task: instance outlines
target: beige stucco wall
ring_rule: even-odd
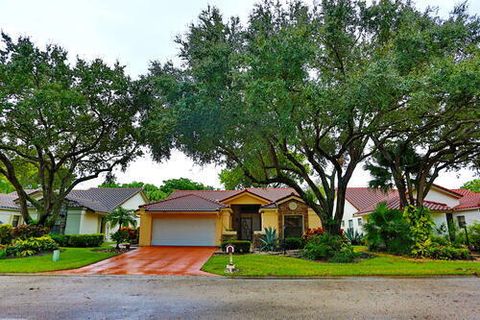
[[[100,229],[99,219],[99,215],[97,213],[90,211],[84,211],[84,212],[81,217],[81,221],[79,233],[82,234],[92,234],[99,233]]]
[[[261,219],[262,227],[261,229],[262,231],[270,227],[275,229],[278,231],[279,227],[278,220],[279,222],[278,215],[278,210],[276,209],[263,209],[259,212],[261,212]]]
[[[320,218],[316,212],[315,214],[315,211],[311,209],[308,209],[308,214],[309,228],[313,229],[316,228],[322,227],[322,224]]]
[[[140,210],[139,212],[140,218],[140,226],[139,245],[142,246],[150,246],[151,244],[152,222],[152,215],[148,213],[147,214],[144,210]]]

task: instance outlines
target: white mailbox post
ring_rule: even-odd
[[[226,267],[225,271],[228,273],[233,273],[235,270],[235,266],[233,262],[233,254],[235,250],[234,246],[230,244],[228,245],[227,245],[225,249],[228,254],[229,254],[229,264],[226,265]]]

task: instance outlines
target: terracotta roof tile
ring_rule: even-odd
[[[346,200],[352,204],[357,210],[363,210],[373,205],[375,205],[389,196],[393,194],[396,194],[396,190],[392,190],[388,192],[384,192],[378,189],[374,189],[363,187],[353,187],[351,188],[347,188],[346,195]]]
[[[480,193],[473,192],[469,190],[461,189],[454,189],[454,191],[463,195],[463,196],[459,201],[459,205],[457,205],[454,209],[457,211],[462,211],[472,209],[476,209],[480,208]]]
[[[202,212],[214,212],[226,206],[218,202],[195,194],[186,194],[175,197],[171,197],[165,200],[151,203],[141,206],[143,208],[147,211],[162,212],[193,212],[197,211]]]
[[[189,194],[199,195],[200,196],[217,202],[221,202],[225,199],[229,198],[246,191],[266,199],[273,202],[284,197],[293,193],[297,194],[294,189],[290,188],[246,188],[248,189],[234,190],[176,190],[167,198],[170,199]]]

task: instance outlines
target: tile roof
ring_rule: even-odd
[[[383,193],[384,197],[379,199],[380,193],[368,188],[347,188],[347,200],[359,210],[355,214],[365,214],[373,211],[377,205],[382,202],[385,202],[389,208],[394,209],[400,208],[400,201],[396,190],[393,190],[387,193]],[[480,208],[480,193],[477,193],[462,189],[447,189],[440,186],[436,185],[434,186],[440,189],[446,191],[454,197],[459,199],[459,206],[451,207],[444,203],[426,200],[424,201],[424,205],[428,208],[434,211],[460,211]],[[370,204],[365,206],[368,202]]]
[[[211,199],[206,198],[199,195],[189,193],[191,194],[186,194],[175,197],[171,197],[165,200],[151,203],[141,206],[143,208],[147,211],[164,212],[193,212],[197,211],[202,212],[215,212],[226,206]]]
[[[14,200],[18,200],[18,196],[16,191],[14,191],[7,194],[1,194],[0,192],[0,208],[7,209],[12,209],[16,210],[20,209],[18,203]],[[31,194],[36,192],[40,190],[38,189],[24,189],[24,190],[27,194]]]
[[[480,193],[473,192],[469,190],[461,189],[454,189],[454,191],[463,195],[463,196],[459,201],[459,205],[457,205],[454,209],[457,211],[462,211],[472,209],[476,209],[480,208]]]
[[[177,190],[172,193],[168,198],[169,199],[174,198],[188,194],[192,194],[200,196],[217,202],[221,202],[225,199],[232,197],[246,191],[266,199],[272,202],[274,202],[291,194],[298,195],[293,188],[245,188],[247,189],[235,190]]]
[[[247,189],[235,190],[175,190],[166,200],[172,200],[188,196],[197,196],[198,198],[191,197],[167,204],[162,204],[162,209],[165,205],[168,209],[168,211],[195,211],[195,204],[199,201],[199,207],[197,210],[201,209],[200,203],[205,206],[205,202],[197,199],[213,201],[216,205],[223,205],[222,202],[230,198],[238,195],[242,193],[250,193],[271,202],[266,207],[276,207],[275,202],[288,196],[292,195],[299,195],[293,188],[245,188]],[[209,206],[215,207],[217,211],[218,208],[209,204]],[[179,206],[174,210],[175,205]],[[188,205],[184,202],[188,200]],[[188,210],[184,210],[186,206]]]
[[[17,209],[19,208],[17,204],[16,204],[14,200],[18,198],[16,192],[11,192],[13,193],[5,194],[0,194],[0,208],[7,209]]]
[[[79,205],[95,211],[105,212],[107,213],[112,211],[120,205],[138,193],[142,191],[142,188],[91,188],[86,190],[73,190],[67,195],[67,199]]]
[[[373,189],[364,187],[353,187],[351,188],[347,188],[346,196],[346,200],[351,204],[358,210],[363,210],[377,204],[389,196],[396,194],[396,190],[391,190],[387,192],[382,191],[377,189]]]

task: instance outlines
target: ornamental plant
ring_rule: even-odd
[[[432,219],[430,210],[428,208],[422,207],[407,206],[404,210],[403,217],[409,226],[411,239],[412,237],[411,255],[421,257],[428,256],[428,250],[432,245],[432,232],[434,224]]]
[[[10,244],[13,238],[12,235],[12,231],[13,227],[11,225],[7,224],[1,224],[0,227],[0,245],[5,245]]]

